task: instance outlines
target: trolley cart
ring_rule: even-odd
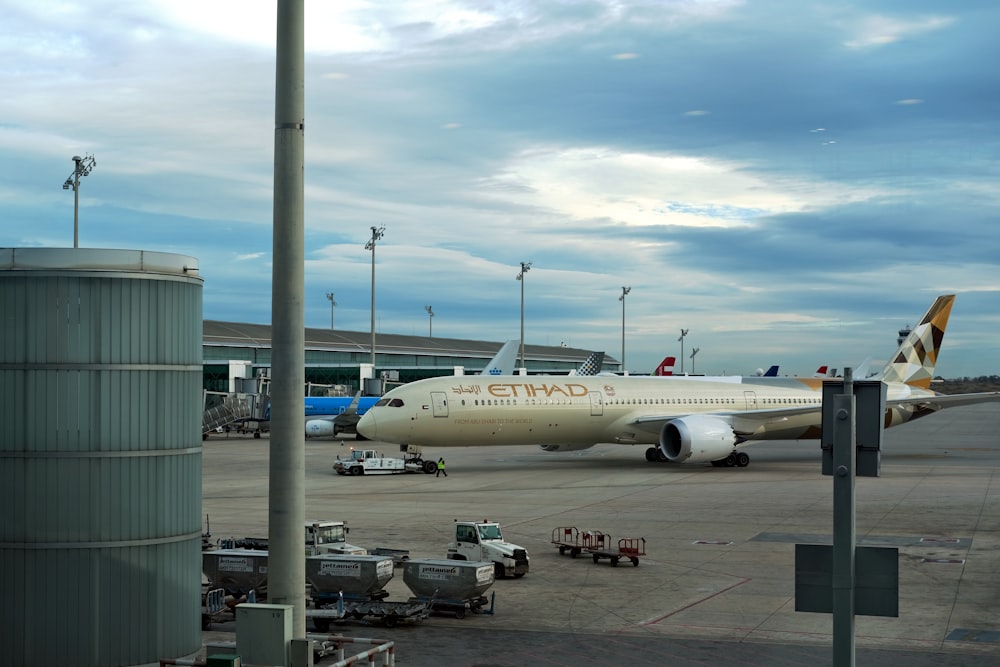
[[[574,558],[582,552],[584,547],[581,541],[581,535],[577,528],[573,527],[558,527],[552,530],[551,543],[558,548],[560,555],[564,555],[568,553]]]
[[[618,540],[617,550],[600,548],[588,549],[592,556],[592,559],[595,564],[605,558],[609,559],[612,566],[617,566],[620,560],[630,560],[634,567],[639,565],[639,557],[645,555],[645,538],[622,538]]]
[[[305,609],[306,618],[312,621],[313,625],[318,632],[325,633],[328,631],[331,623],[344,620],[345,614],[345,606],[341,601],[334,605],[327,605],[319,608],[309,609]]]
[[[414,602],[422,602],[427,604],[432,611],[439,612],[444,612],[453,614],[456,619],[461,619],[465,618],[467,609],[474,614],[483,613],[482,608],[488,603],[488,599],[484,596],[477,596],[465,599],[453,599],[434,597],[426,597],[418,596],[409,599]]]
[[[389,629],[403,623],[415,623],[430,616],[431,606],[427,601],[416,601],[412,599],[407,601],[367,600],[354,600],[327,606],[316,610],[307,610],[307,617],[312,618],[317,631],[326,632],[332,622],[346,620],[363,621],[370,618],[379,621]],[[331,613],[327,616],[322,613],[326,611]]]

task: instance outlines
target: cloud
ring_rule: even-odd
[[[943,30],[954,24],[954,17],[932,16],[907,19],[880,15],[868,15],[855,18],[852,25],[849,29],[854,35],[844,43],[847,47],[853,49],[864,49],[878,47],[896,43],[932,32]]]

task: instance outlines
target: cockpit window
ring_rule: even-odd
[[[403,400],[399,398],[394,398],[389,401],[389,406],[394,407],[402,407],[404,404]]]
[[[384,406],[388,404],[390,399],[386,399],[385,398],[378,400],[374,405],[374,407],[379,407]]]

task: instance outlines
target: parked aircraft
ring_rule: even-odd
[[[614,376],[583,377],[561,380],[513,376],[486,378],[441,377],[417,381],[390,391],[359,421],[358,431],[366,437],[401,444],[431,447],[539,444],[549,451],[583,450],[601,442],[649,446],[645,451],[645,460],[681,463],[711,462],[715,466],[747,466],[750,457],[740,448],[758,440],[817,439],[821,434],[822,378],[740,378],[734,383],[684,377]],[[883,369],[882,381],[887,385],[885,426],[893,426],[954,406],[1000,400],[1000,392],[940,396],[929,388],[955,295],[939,296]]]
[[[666,356],[657,366],[651,375],[658,376],[672,376],[676,360],[676,357],[672,356]]]
[[[334,436],[339,433],[355,431],[360,416],[380,399],[376,396],[361,396],[359,391],[354,397],[305,397],[306,437]],[[479,375],[513,375],[517,357],[519,340],[509,340],[500,349]]]
[[[568,374],[570,376],[591,376],[599,374],[602,366],[605,354],[604,352],[594,352],[576,369],[571,370]]]

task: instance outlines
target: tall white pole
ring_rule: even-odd
[[[681,329],[680,338],[679,336],[678,340],[681,344],[681,355],[680,353],[681,363],[680,374],[683,375],[684,373],[684,345],[683,341],[688,332],[688,329]]]
[[[524,276],[531,267],[532,262],[520,262],[520,270],[515,279],[521,282],[521,300],[520,323],[520,367],[525,369],[524,348]]]
[[[304,432],[302,427],[304,370],[304,0],[277,0],[277,14],[275,100],[272,314],[272,380],[269,473],[269,545],[268,602],[293,606],[293,637],[305,638],[305,560],[303,556],[305,515],[304,508]]]
[[[370,240],[366,243],[365,248],[371,251],[372,256],[371,273],[371,364],[373,372],[375,367],[375,267],[375,250],[377,241],[384,235],[385,227],[383,226],[379,227],[371,226],[372,235]]]
[[[631,287],[622,286],[622,293],[619,299],[622,303],[622,339],[621,366],[622,372],[626,371],[625,360],[625,297],[631,292]]]

